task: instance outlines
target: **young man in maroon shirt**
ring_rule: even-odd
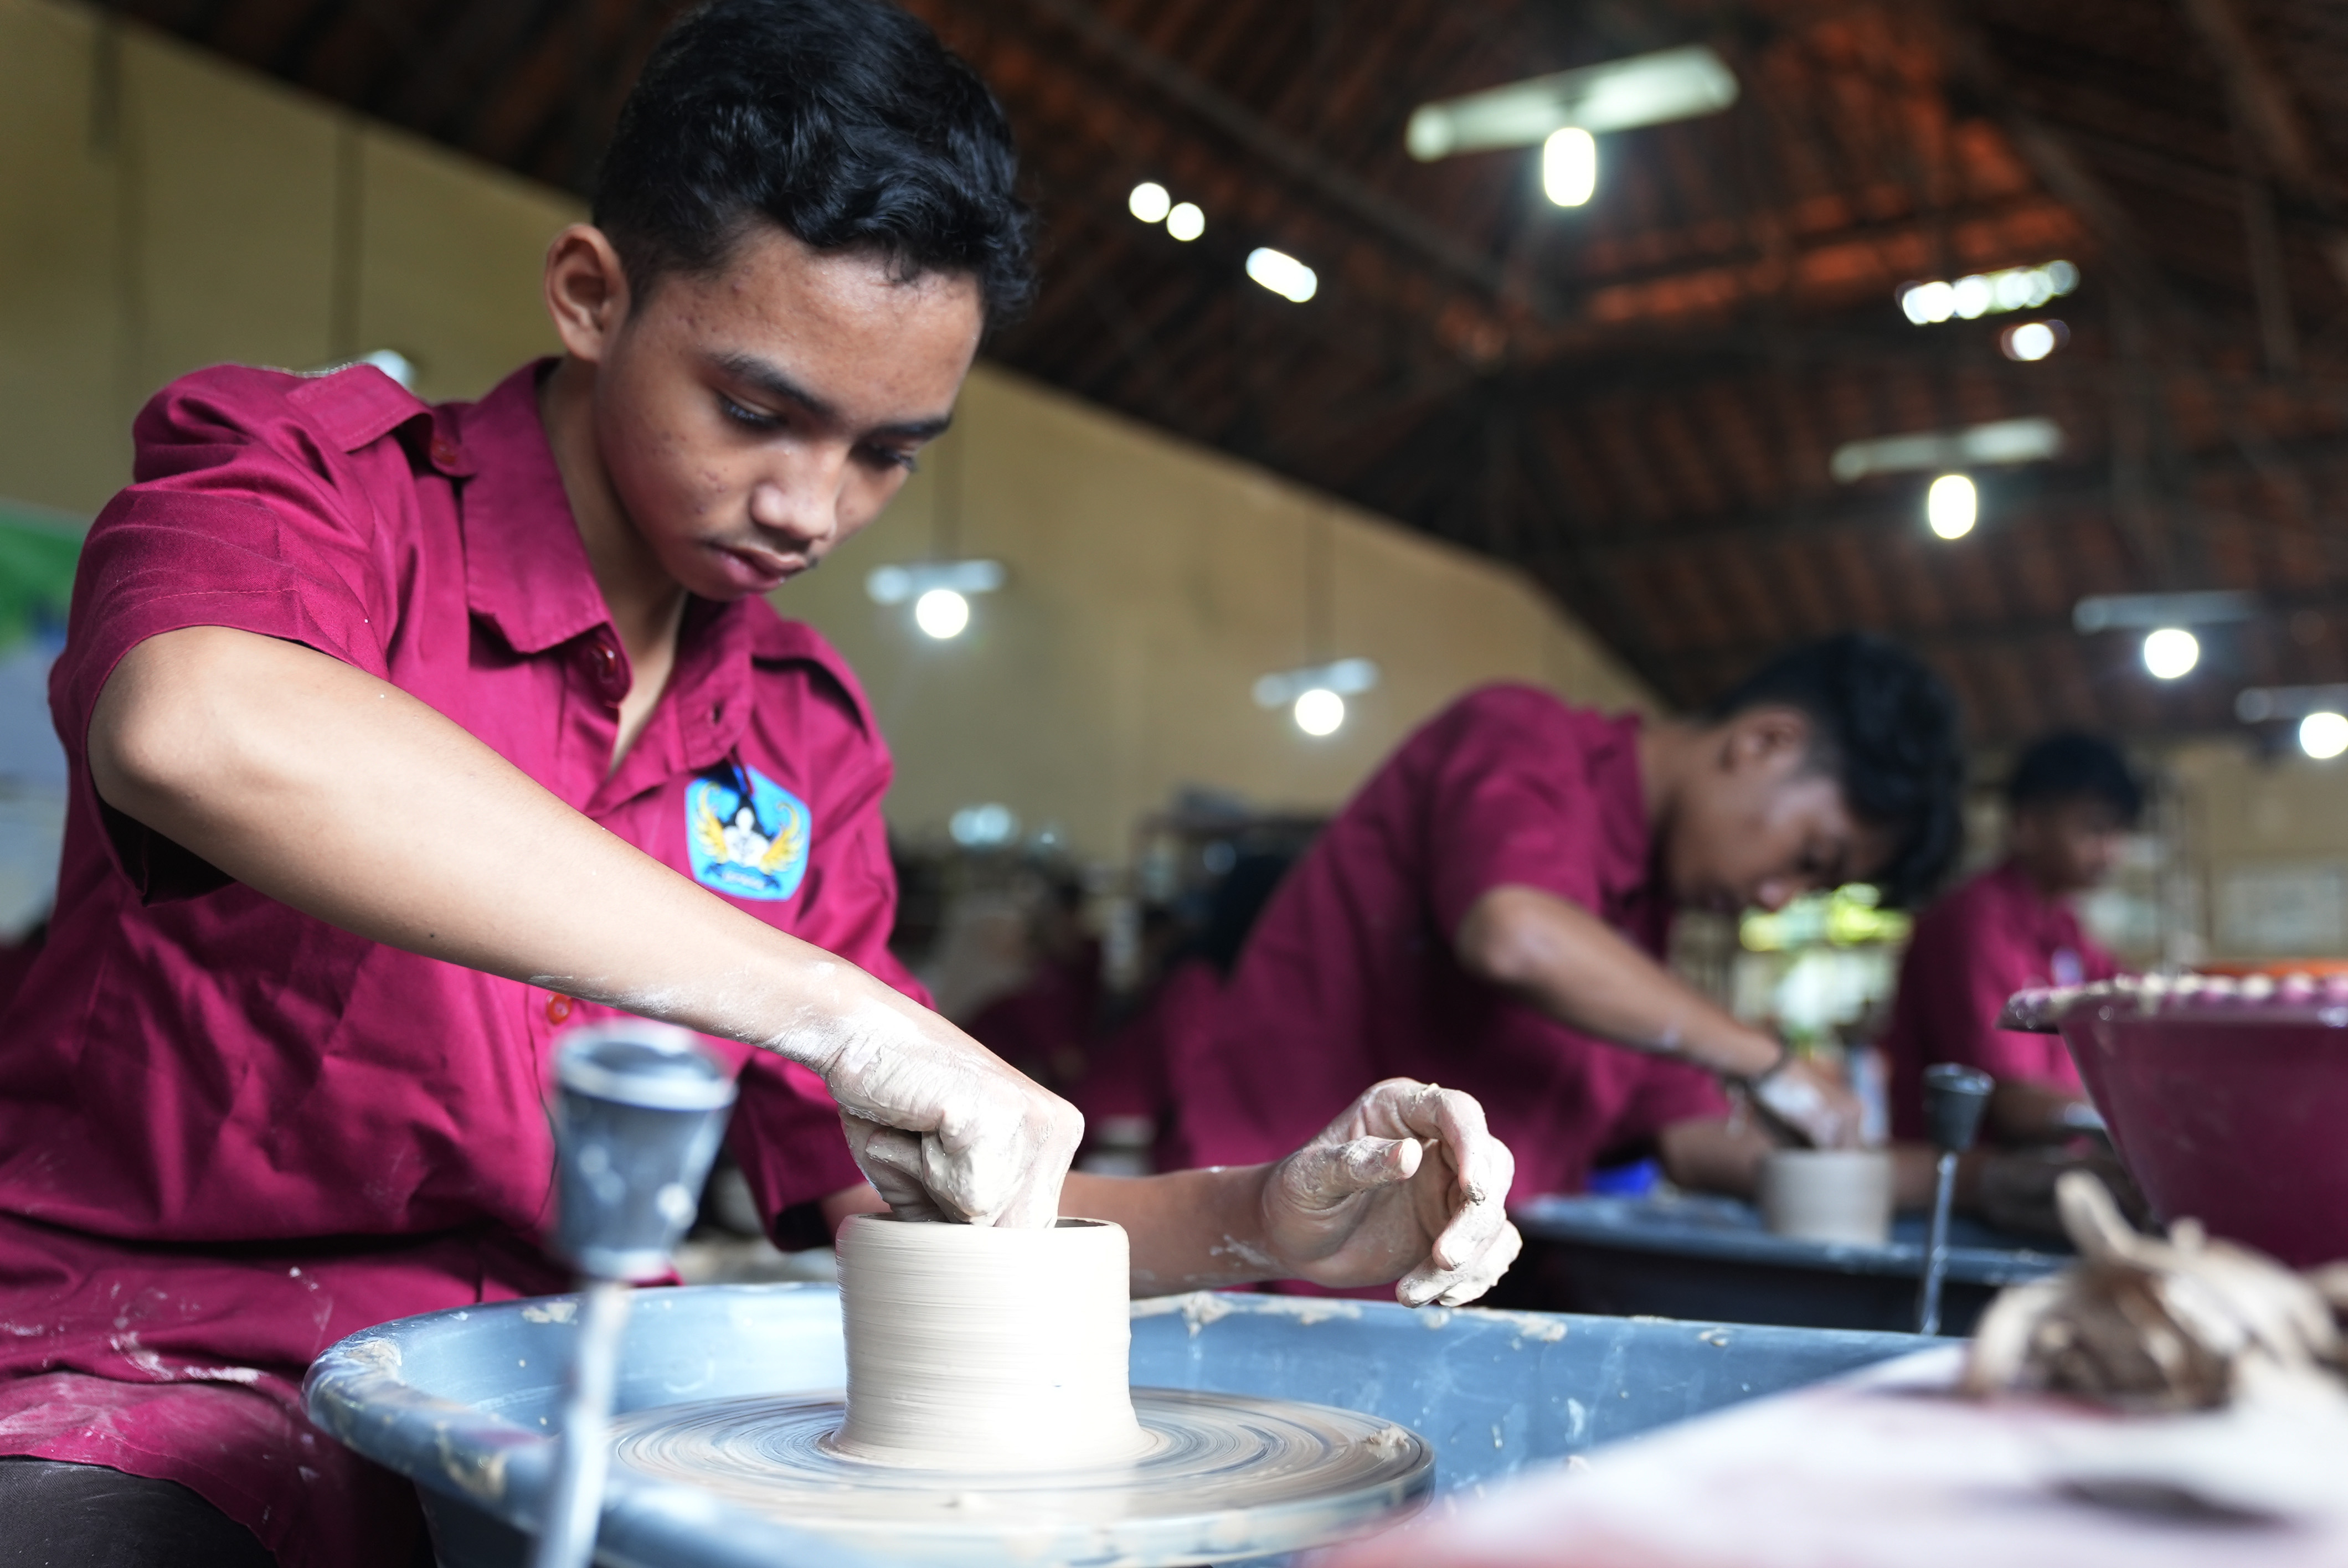
[[[902,1214],[1045,1225],[1062,1204],[1129,1227],[1138,1289],[1169,1289],[1287,1275],[1352,1286],[1397,1278],[1406,1301],[1470,1299],[1509,1262],[1509,1159],[1464,1094],[1384,1084],[1272,1163],[1126,1182],[1066,1174],[1078,1119],[935,1015],[884,948],[895,896],[879,812],[890,763],[851,676],[820,639],[760,601],[875,516],[947,418],[984,328],[1027,292],[1027,228],[1005,124],[984,87],[914,20],[867,0],[721,0],[669,35],[622,118],[594,212],[551,247],[545,292],[565,350],[469,405],[424,405],[369,368],[316,379],[224,368],[176,383],[139,416],[135,480],[92,528],[51,693],[75,787],[51,941],[6,1018],[0,1071],[0,1511],[9,1548],[78,1563],[403,1563],[414,1544],[413,1500],[301,1419],[303,1368],[335,1338],[388,1317],[561,1287],[534,1242],[548,1218],[547,1052],[560,1027],[614,1009],[676,1021],[723,1043],[745,1066],[734,1147],[772,1220],[867,1177]]]
[[[1952,1061],[1979,1068],[1997,1081],[1984,1129],[1987,1139],[2014,1144],[2055,1143],[2101,1127],[2061,1038],[2002,1030],[1995,1024],[2007,999],[2020,989],[2106,979],[2119,972],[2116,960],[2085,935],[2072,901],[2108,879],[2142,811],[2142,789],[2120,752],[2106,741],[2081,733],[2059,733],[2038,741],[2024,753],[2007,786],[2006,854],[1999,864],[1959,886],[1918,919],[1900,971],[1893,1014],[1883,1044],[1891,1068],[1893,1129],[1903,1138],[1922,1135],[1921,1074],[1928,1065]]]
[[[1729,1112],[1722,1083],[1740,1086],[1780,1122],[1821,1144],[1856,1134],[1856,1106],[1844,1088],[1677,979],[1661,961],[1673,908],[1776,908],[1804,891],[1874,879],[1898,902],[1931,886],[1956,849],[1962,757],[1956,706],[1939,680],[1910,655],[1872,638],[1848,634],[1786,654],[1696,720],[1647,723],[1577,710],[1536,689],[1501,685],[1469,694],[1416,733],[1340,814],[1271,900],[1216,1006],[1169,1046],[1179,1152],[1201,1164],[1260,1159],[1379,1079],[1398,1074],[1467,1089],[1516,1156],[1515,1196],[1581,1191],[1599,1159],[1655,1144],[1676,1180],[1730,1190],[1746,1187],[1767,1141]]]

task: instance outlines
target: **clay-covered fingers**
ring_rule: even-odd
[[[901,1218],[936,1218],[983,1225],[1043,1228],[1057,1219],[1061,1187],[1082,1135],[1083,1119],[1073,1106],[1028,1080],[932,1014],[921,1017],[934,1029],[901,1028],[860,1051],[842,1051],[826,1073],[860,1165]]]
[[[1521,1249],[1521,1239],[1507,1217],[1504,1206],[1514,1179],[1513,1153],[1489,1131],[1480,1102],[1464,1092],[1429,1086],[1415,1096],[1403,1096],[1406,1122],[1431,1128],[1443,1159],[1453,1169],[1455,1196],[1448,1217],[1426,1257],[1397,1286],[1397,1298],[1414,1307],[1434,1301],[1456,1306],[1481,1296],[1505,1272]]]
[[[1283,1174],[1291,1196],[1301,1207],[1310,1210],[1334,1210],[1362,1193],[1406,1182],[1417,1172],[1425,1157],[1423,1146],[1414,1138],[1361,1137],[1338,1143],[1317,1143],[1298,1153]]]
[[[922,1141],[917,1135],[882,1125],[845,1111],[840,1118],[852,1157],[897,1219],[942,1222],[949,1217],[938,1205],[922,1184]]]
[[[1396,1298],[1406,1306],[1417,1307],[1432,1303],[1448,1307],[1464,1305],[1483,1296],[1507,1271],[1522,1250],[1521,1237],[1516,1227],[1502,1215],[1497,1228],[1471,1245],[1463,1237],[1457,1244],[1463,1250],[1460,1261],[1449,1267],[1439,1266],[1434,1255],[1397,1283]]]
[[[1402,1133],[1431,1144],[1453,1176],[1448,1221],[1439,1228],[1428,1262],[1439,1272],[1463,1267],[1480,1256],[1508,1225],[1504,1206],[1514,1177],[1513,1154],[1489,1130],[1480,1102],[1466,1092],[1397,1078],[1374,1085],[1349,1113],[1375,1132]]]
[[[1273,1227],[1301,1249],[1293,1260],[1313,1264],[1313,1277],[1323,1284],[1360,1285],[1403,1277],[1396,1296],[1409,1305],[1471,1300],[1489,1286],[1515,1257],[1521,1245],[1503,1208],[1513,1180],[1513,1156],[1489,1131],[1481,1106],[1470,1094],[1398,1078],[1374,1085],[1308,1145],[1282,1163],[1276,1184],[1282,1210],[1297,1224]]]

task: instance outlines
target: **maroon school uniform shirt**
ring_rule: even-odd
[[[1948,1061],[1976,1067],[1999,1079],[2026,1081],[2076,1096],[2085,1091],[2061,1037],[1999,1030],[1994,1025],[2007,1000],[2018,990],[2110,979],[2120,970],[2117,961],[2086,937],[2069,901],[2044,898],[2020,866],[2009,860],[1967,881],[1918,918],[1900,968],[1893,1013],[1882,1043],[1890,1070],[1893,1132],[1900,1138],[1923,1138],[1921,1073],[1926,1066]]]
[[[1536,887],[1586,907],[1660,957],[1671,913],[1654,884],[1637,751],[1638,721],[1575,711],[1531,687],[1497,686],[1472,692],[1416,733],[1329,826],[1273,895],[1210,1016],[1166,1040],[1177,1117],[1174,1153],[1186,1164],[1228,1164],[1274,1159],[1301,1145],[1377,1080],[1406,1075],[1472,1092],[1516,1160],[1515,1198],[1581,1190],[1600,1156],[1634,1148],[1673,1122],[1726,1114],[1726,1102],[1709,1073],[1581,1036],[1464,971],[1452,940],[1475,901],[1503,884]]]
[[[49,938],[0,1031],[0,1452],[96,1463],[187,1484],[249,1528],[287,1565],[406,1563],[415,1516],[407,1491],[308,1427],[298,1406],[305,1364],[340,1337],[393,1317],[564,1287],[536,1241],[550,1216],[549,1050],[560,1032],[602,1010],[550,992],[365,941],[258,895],[103,804],[90,785],[85,737],[94,702],[114,665],[140,640],[183,626],[226,626],[299,642],[401,687],[463,726],[579,812],[747,911],[922,994],[885,950],[895,892],[879,808],[891,764],[850,674],[819,637],[756,601],[688,606],[671,684],[622,766],[606,777],[628,675],[537,415],[534,369],[519,373],[478,404],[427,406],[370,367],[316,379],[229,367],[189,376],[157,396],[136,423],[136,477],[90,531],[50,694],[73,781],[59,898]],[[720,1043],[742,1071],[731,1143],[769,1218],[860,1180],[821,1084],[779,1059]]]

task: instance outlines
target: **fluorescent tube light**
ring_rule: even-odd
[[[1307,692],[1320,689],[1344,697],[1374,690],[1381,679],[1379,668],[1373,661],[1364,658],[1348,658],[1323,664],[1303,667],[1265,675],[1253,683],[1253,699],[1259,706],[1269,711],[1292,706]]]
[[[866,579],[867,593],[875,604],[897,605],[936,589],[948,589],[966,596],[994,591],[1004,587],[1007,575],[1002,563],[991,559],[885,565],[872,570]]]
[[[2202,591],[2195,592],[2098,596],[2082,599],[2074,606],[2074,628],[2084,635],[2109,629],[2147,630],[2242,621],[2256,617],[2260,602],[2256,593],[2235,591]]]
[[[2235,706],[2238,718],[2246,723],[2302,719],[2321,712],[2348,712],[2348,684],[2249,688],[2239,693]]]
[[[2050,458],[2059,454],[2065,445],[2062,431],[2051,419],[2034,417],[1993,422],[1950,431],[1916,433],[1850,442],[1838,447],[1829,459],[1833,477],[1847,484],[1873,474],[2012,465]]]
[[[1431,161],[1462,153],[1540,145],[1559,129],[1572,126],[1596,134],[1716,113],[1735,103],[1739,88],[1735,74],[1712,48],[1700,44],[1558,73],[1419,107],[1405,130],[1406,149],[1419,161]]]

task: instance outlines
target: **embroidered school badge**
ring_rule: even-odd
[[[697,778],[685,792],[686,836],[692,873],[704,886],[739,897],[766,900],[788,899],[798,889],[807,867],[812,824],[808,807],[798,797],[753,768],[729,766],[714,776]]]

